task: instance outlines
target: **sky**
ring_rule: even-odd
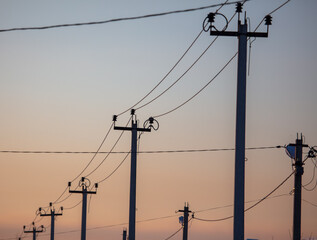
[[[38,239],[49,240],[50,221],[48,217],[36,217],[36,210],[56,200],[66,188],[68,182],[73,180],[72,189],[79,183],[78,175],[85,176],[95,169],[88,177],[92,183],[99,182],[113,172],[124,158],[126,154],[98,154],[83,174],[79,174],[92,159],[93,154],[64,154],[6,153],[3,151],[55,151],[96,152],[110,128],[111,130],[100,151],[110,151],[121,133],[111,128],[112,116],[128,109],[145,96],[171,69],[202,30],[202,23],[209,12],[215,12],[217,7],[203,10],[142,19],[86,26],[23,31],[0,32],[0,107],[1,111],[0,130],[0,179],[3,184],[0,200],[0,239],[30,239],[32,234],[22,234],[24,224],[28,230],[34,218],[37,226],[47,226],[46,232],[38,235]],[[274,147],[269,149],[246,150],[245,200],[247,208],[273,190],[292,172],[292,163],[283,148],[273,148],[295,142],[298,132],[303,134],[305,144],[317,146],[316,78],[317,74],[316,22],[317,1],[311,0],[292,0],[272,15],[273,21],[268,38],[257,38],[248,49],[249,74],[247,80],[246,130],[246,147]],[[234,186],[234,150],[212,152],[139,153],[137,171],[137,214],[136,239],[164,240],[180,228],[177,210],[183,209],[185,201],[198,218],[211,219],[224,218],[233,214]],[[159,130],[140,135],[139,151],[206,149],[232,149],[235,145],[235,129],[237,62],[236,57],[208,87],[186,104],[173,112],[157,118]],[[2,0],[0,4],[0,29],[54,25],[59,24],[98,21],[200,7],[223,2],[214,0],[113,1],[109,0],[76,1]],[[111,176],[100,184],[96,194],[89,198],[89,210],[87,220],[87,239],[121,239],[123,229],[128,227],[130,157]],[[139,127],[151,116],[158,116],[175,108],[191,97],[213,78],[237,51],[238,41],[236,37],[219,37],[187,74],[163,95],[146,106],[136,110]],[[290,193],[294,183],[293,176],[270,197],[245,214],[245,238],[289,240],[292,231],[293,197]],[[63,216],[56,217],[55,239],[78,239],[80,235],[81,214],[80,195],[75,193],[61,203],[53,205],[56,210],[64,206]],[[169,76],[141,103],[146,103],[164,91],[186,71],[215,38],[204,31]],[[215,239],[224,240],[233,238],[233,219],[216,222],[202,222],[194,219],[189,222],[189,239],[205,240]],[[317,188],[311,191],[303,190],[302,200],[302,238],[317,237]],[[250,32],[254,30],[265,16],[284,2],[275,0],[250,0],[243,6],[249,21]],[[310,183],[306,189],[313,189],[316,182],[314,162],[309,159],[304,166],[303,184]],[[125,131],[113,150],[117,152],[130,151],[131,134]],[[234,5],[223,6],[220,12],[230,20],[235,11]],[[131,116],[128,112],[119,116],[116,125],[125,126]],[[233,31],[237,30],[237,16],[227,28]],[[222,29],[225,20],[216,16],[216,26]],[[171,239],[181,239],[183,234],[179,233]],[[267,31],[262,23],[257,31]],[[61,199],[70,195],[66,192]],[[303,158],[308,153],[305,148]]]

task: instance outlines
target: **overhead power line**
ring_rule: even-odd
[[[158,150],[140,151],[137,153],[144,154],[151,154],[170,153],[182,153],[209,152],[228,151],[232,151],[236,149],[232,148],[208,148],[206,149],[188,149],[166,150]],[[16,150],[2,150],[0,153],[21,154],[94,154],[97,152],[89,151],[44,151]],[[274,146],[270,146],[250,147],[246,148],[246,150],[263,150],[267,149],[284,148],[284,146],[278,145]],[[130,152],[128,151],[100,151],[97,153],[102,154],[127,154]]]
[[[127,112],[138,105],[144,100],[159,86],[163,83],[170,74],[182,60],[192,47],[204,31],[202,29],[200,32],[190,45],[179,59],[167,73],[148,93],[137,102],[129,108],[122,112],[116,115],[119,116]],[[217,37],[212,42],[200,56],[179,78],[165,90],[160,94],[148,102],[136,108],[136,110],[137,110],[144,107],[154,101],[161,96],[172,87],[189,71],[204,54],[211,46],[216,41]],[[217,12],[225,5],[229,2],[227,0],[215,11]]]
[[[81,26],[96,25],[105,24],[115,22],[126,21],[142,19],[154,17],[164,16],[174,14],[184,13],[213,8],[225,5],[231,5],[240,2],[251,1],[249,0],[243,0],[245,1],[240,1],[228,2],[216,4],[200,7],[187,9],[171,11],[152,14],[130,17],[116,18],[107,20],[77,23],[61,24],[44,26],[30,27],[21,27],[4,29],[0,29],[0,32],[21,31],[32,30],[43,30],[56,28],[75,27]]]
[[[257,202],[251,206],[244,210],[244,212],[246,212],[253,208],[265,200],[271,195],[285,183],[295,172],[294,170],[290,175],[283,180],[280,184],[269,193],[265,196],[262,198]],[[207,219],[197,218],[195,215],[194,219],[196,220],[208,222],[217,222],[226,220],[230,219],[234,217],[233,215],[227,217],[216,219]]]

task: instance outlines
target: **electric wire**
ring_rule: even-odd
[[[113,150],[114,149],[121,138],[125,131],[121,131],[121,132],[118,138],[115,143],[112,147],[108,154],[105,157],[98,165],[96,168],[95,168],[85,176],[85,178],[89,176],[93,173],[102,165],[112,152]],[[132,116],[131,116],[128,121],[126,125],[126,128],[132,119]]]
[[[200,33],[198,35],[190,45],[184,53],[180,58],[173,66],[168,72],[153,88],[143,97],[136,103],[132,106],[124,111],[116,115],[119,116],[127,112],[132,109],[139,104],[145,99],[161,84],[169,75],[176,67],[181,61],[192,47],[197,40],[201,35],[203,31],[200,31]]]
[[[225,5],[230,5],[238,3],[243,1],[233,1],[235,2],[231,2],[215,4],[201,7],[179,10],[164,12],[139,16],[129,17],[117,18],[101,21],[97,21],[87,22],[77,23],[61,24],[44,26],[32,27],[20,27],[4,29],[0,29],[0,32],[21,31],[32,30],[41,30],[57,28],[71,27],[84,26],[92,25],[105,24],[113,22],[127,21],[132,20],[142,19],[146,18],[164,16],[174,14],[184,13],[213,8]],[[244,3],[246,1],[251,1],[249,0],[244,0]]]
[[[76,207],[81,203],[82,203],[82,200],[79,201],[79,202],[74,205],[70,207],[64,207],[64,210],[70,210]]]
[[[185,152],[183,153],[190,152],[203,152],[224,151],[232,151],[236,149],[232,148],[217,148],[219,149],[214,148],[215,149],[211,148],[207,149],[187,149],[167,150],[159,150],[139,151],[138,153],[142,154],[173,153],[178,153]],[[0,153],[6,153],[27,154],[93,154],[96,152],[85,151],[87,152],[77,151],[0,151]],[[246,150],[261,150],[278,148],[282,148],[285,146],[278,145],[276,146],[272,146],[252,147],[247,147]],[[126,154],[129,152],[125,151],[113,151],[110,153],[115,154]],[[99,152],[99,154],[107,154],[111,152],[107,151],[108,152],[101,151],[103,152]]]
[[[311,203],[311,202],[304,199],[301,200],[315,207],[317,207],[317,204]]]
[[[111,173],[101,180],[96,183],[101,183],[103,182],[112,176],[121,166],[125,161],[130,154],[130,152],[129,152],[120,163]]]
[[[197,37],[194,40],[186,50],[184,53],[177,62],[173,66],[163,78],[159,81],[157,85],[156,85],[142,98],[136,103],[132,106],[124,111],[116,115],[119,116],[127,112],[132,109],[139,104],[145,99],[162,83],[176,67],[181,61],[192,47],[203,32],[203,30],[201,30]],[[216,40],[218,38],[217,36],[214,40],[200,56],[190,67],[187,71],[183,74],[171,85],[164,91],[156,97],[150,101],[135,109],[137,110],[142,108],[146,106],[154,101],[161,96],[177,83],[196,63],[213,44]],[[226,4],[227,4],[229,0],[227,0],[215,11],[217,12]]]
[[[176,216],[180,216],[182,214],[174,214],[172,215],[162,216],[160,217],[152,218],[136,221],[136,223],[141,223],[146,222],[159,220],[176,217]],[[87,227],[87,231],[95,230],[104,228],[108,228],[112,227],[121,226],[127,225],[129,223],[119,223],[117,224],[107,225],[103,226],[88,228]],[[234,205],[232,203],[231,205],[227,205],[216,207],[206,209],[195,211],[195,213],[206,211],[214,210],[229,207]],[[58,232],[55,234],[63,234],[75,232],[79,232],[81,230],[68,230],[70,231]],[[269,197],[267,198],[276,198],[284,196],[290,196],[290,194],[281,194],[275,196]],[[304,201],[312,205],[317,207],[317,205],[314,204],[303,199],[303,201]],[[0,239],[1,240],[6,240],[15,239],[17,238],[2,238],[4,239]],[[251,200],[246,202],[247,203],[257,201],[259,200]],[[75,206],[71,207],[74,208]]]
[[[301,186],[305,187],[304,188],[312,183],[315,177],[316,166],[314,166],[313,171],[313,175],[311,180],[307,183]],[[311,159],[313,163],[314,164],[313,160]]]
[[[156,118],[156,119],[169,114],[175,111],[183,106],[189,102],[202,92],[213,80],[217,78],[224,69],[230,64],[233,59],[237,56],[238,52],[236,52],[230,59],[221,69],[210,81],[191,97],[181,104],[174,108],[168,111],[157,115],[152,118]]]
[[[246,212],[253,208],[262,202],[266,199],[278,189],[295,173],[295,171],[291,171],[293,172],[286,178],[275,188],[269,193],[254,204],[251,206],[245,209],[244,212]],[[226,220],[230,219],[234,217],[233,215],[227,217],[216,219],[207,219],[197,218],[195,215],[194,219],[201,221],[210,222],[217,222]]]
[[[175,236],[175,235],[183,229],[183,227],[180,228],[175,232],[168,237],[163,240],[168,240]]]
[[[82,171],[70,182],[72,182],[83,174],[84,172],[89,166],[95,158],[97,154],[98,154],[106,139],[107,139],[110,132],[114,124],[114,122],[112,122],[112,125],[111,123],[110,127],[102,141],[97,150],[94,154],[92,158]]]
[[[151,100],[144,104],[136,108],[136,110],[138,110],[148,105],[153,102],[159,98],[169,90],[185,76],[197,63],[205,54],[215,42],[218,38],[220,36],[216,36],[214,39],[201,54],[189,67],[181,76],[177,79],[168,87],[162,92]],[[237,13],[234,13],[230,20],[229,20],[227,24],[229,24],[232,20],[236,14]],[[220,8],[216,11],[217,12]],[[201,34],[203,31],[202,29]]]

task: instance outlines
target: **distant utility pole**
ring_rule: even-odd
[[[234,201],[234,240],[244,240],[244,211],[245,177],[245,127],[246,105],[246,85],[247,51],[247,42],[250,37],[268,37],[268,33],[269,25],[271,25],[272,18],[269,14],[265,18],[265,25],[267,25],[267,32],[248,32],[248,28],[246,16],[245,15],[244,24],[241,23],[240,18],[240,14],[242,11],[242,4],[237,2],[236,11],[238,14],[238,31],[225,31],[226,27],[220,31],[213,25],[214,20],[217,15],[224,17],[228,26],[228,20],[222,13],[209,13],[207,18],[210,25],[209,24],[210,35],[223,36],[233,36],[238,37],[239,42],[238,49],[238,67],[237,90],[236,117],[236,133],[235,156],[235,178]],[[206,32],[205,26],[204,22],[204,29]]]
[[[185,203],[184,210],[178,210],[178,212],[182,212],[184,213],[183,224],[182,222],[183,228],[183,240],[188,240],[188,216],[190,212],[191,214],[191,211],[189,209],[189,204],[187,203]]]
[[[131,127],[120,127],[114,126],[114,130],[129,131],[133,132],[132,133],[131,146],[131,160],[130,183],[130,195],[129,218],[129,234],[128,236],[129,240],[135,240],[135,227],[136,215],[135,217],[136,209],[136,184],[137,162],[137,133],[140,132],[151,132],[152,125],[155,120],[152,117],[148,120],[150,124],[148,128],[138,128],[138,122],[136,119],[135,115],[135,111],[133,108],[131,111],[132,118]],[[113,121],[116,122],[117,118],[116,114],[113,117]]]
[[[82,216],[81,235],[81,240],[86,240],[86,224],[87,206],[87,194],[96,194],[96,191],[88,191],[91,184],[91,183],[88,178],[82,177],[80,182],[79,183],[79,187],[83,187],[81,191],[73,190],[69,190],[69,193],[78,193],[82,194],[83,198],[82,199]],[[95,184],[95,189],[99,188],[98,187],[98,185],[96,182]],[[71,182],[68,183],[69,189],[71,186]]]
[[[297,134],[296,144],[290,144],[287,146],[291,146],[295,147],[295,157],[294,159],[295,161],[293,165],[295,166],[294,188],[294,198],[293,223],[293,240],[301,240],[301,206],[302,184],[302,176],[304,172],[302,157],[302,148],[304,147],[308,147],[308,145],[304,144],[302,138],[302,133],[300,139]]]
[[[60,213],[56,213],[54,207],[52,207],[52,203],[50,201],[49,207],[50,205],[50,212],[49,214],[45,213],[42,213],[43,209],[41,208],[39,208],[40,217],[41,216],[50,216],[51,218],[51,230],[50,239],[53,240],[54,240],[55,218],[57,216],[62,216],[62,212]],[[63,207],[61,207],[60,210],[63,211]]]
[[[127,230],[125,229],[123,229],[123,240],[127,240]]]
[[[36,240],[36,234],[44,231],[44,229],[45,229],[43,225],[39,226],[41,227],[36,228],[34,224],[34,222],[31,224],[33,225],[32,230],[25,230],[26,226],[23,226],[23,229],[24,233],[32,233],[33,235],[33,240]]]

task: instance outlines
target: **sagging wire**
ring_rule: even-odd
[[[114,149],[121,138],[124,132],[125,131],[121,131],[121,132],[118,138],[115,143],[112,147],[108,154],[105,157],[98,165],[97,167],[85,176],[85,178],[89,176],[93,173],[102,165],[112,152],[113,150]],[[132,119],[133,116],[131,116],[128,121],[126,125],[127,127],[128,125]]]
[[[286,178],[275,188],[272,191],[262,198],[257,202],[251,206],[245,209],[244,212],[246,212],[253,208],[265,200],[279,188],[295,173],[295,171],[291,171],[293,172]],[[226,220],[230,219],[234,217],[233,215],[227,217],[216,219],[207,219],[197,218],[197,217],[193,215],[193,218],[200,221],[211,222],[217,222]]]
[[[157,85],[156,85],[142,98],[136,103],[132,106],[124,111],[116,115],[119,116],[125,113],[134,108],[137,110],[142,108],[146,106],[154,101],[160,97],[176,84],[196,63],[213,44],[217,37],[214,40],[200,56],[181,76],[165,90],[160,94],[148,102],[144,104],[139,107],[135,108],[138,105],[145,99],[162,83],[176,67],[181,61],[192,47],[197,40],[201,35],[203,32],[203,30],[201,30],[197,37],[194,40],[190,45],[185,52],[180,58],[173,66],[163,78],[159,81]],[[227,4],[229,0],[226,0],[225,2],[221,4],[219,8],[216,11],[216,13],[225,5]]]

